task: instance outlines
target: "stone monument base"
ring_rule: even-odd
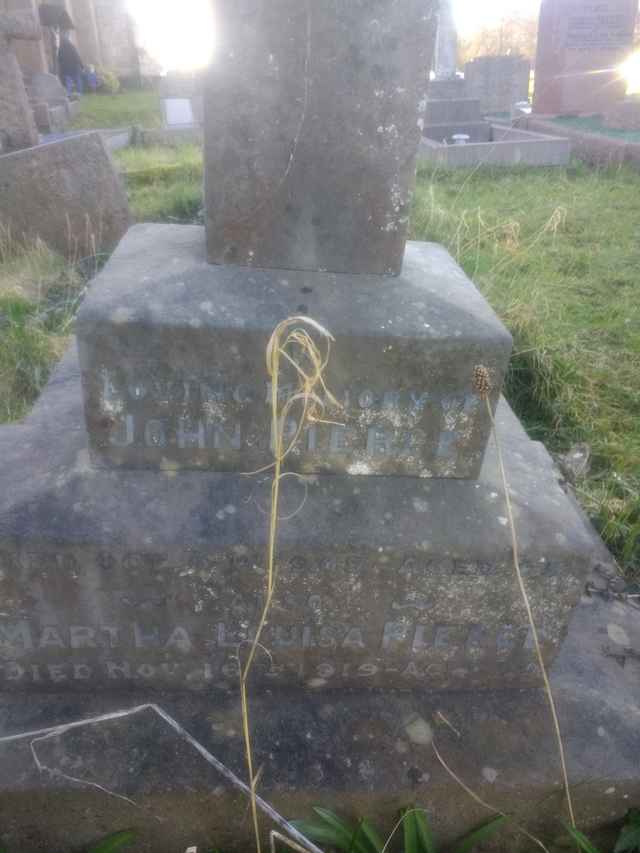
[[[543,690],[397,693],[393,691],[311,693],[255,690],[251,702],[256,766],[262,768],[258,794],[287,819],[307,817],[313,804],[327,806],[346,816],[367,816],[385,833],[390,831],[400,807],[414,804],[427,810],[439,840],[451,841],[492,816],[460,788],[436,759],[432,741],[450,768],[490,805],[516,816],[515,822],[547,840],[563,835],[561,820],[566,820],[556,745]],[[57,694],[35,697],[2,694],[3,715],[0,730],[0,821],[6,846],[24,853],[82,848],[108,832],[133,826],[138,837],[135,849],[141,853],[182,853],[190,844],[202,849],[249,850],[252,844],[247,796],[232,785],[215,767],[151,708],[47,736],[40,730],[154,703],[184,727],[217,761],[245,780],[239,701],[227,696],[144,693],[137,691],[119,695]],[[640,800],[640,726],[640,621],[637,608],[596,596],[584,598],[574,614],[567,640],[553,668],[552,679],[564,740],[578,824],[589,833],[620,818]],[[507,826],[483,848],[509,853],[537,849]],[[263,816],[265,830],[275,825]],[[33,734],[7,741],[9,735]]]
[[[0,498],[0,652],[0,690],[129,690],[142,687],[203,690],[211,697],[237,691],[237,650],[258,625],[264,595],[270,472],[252,476],[188,471],[105,470],[91,465],[83,419],[79,369],[74,351],[69,353],[25,423],[0,429],[1,478],[8,487]],[[284,479],[278,540],[278,582],[269,622],[261,641],[271,652],[256,662],[255,679],[265,687],[298,686],[318,690],[378,687],[431,690],[539,686],[540,680],[523,603],[513,571],[510,534],[494,446],[490,444],[478,480],[328,475]],[[556,656],[590,570],[611,561],[600,540],[559,484],[550,458],[540,443],[531,442],[504,401],[498,408],[498,422],[512,494],[523,570],[548,663]]]
[[[261,469],[272,463],[270,389],[264,354],[275,325],[289,317],[305,314],[324,326],[335,338],[323,378],[340,405],[324,409],[322,420],[306,428],[286,464],[300,474],[404,475],[426,478],[477,478],[490,431],[488,411],[473,389],[473,366],[483,364],[491,374],[491,405],[495,408],[511,351],[512,338],[476,288],[441,245],[419,242],[407,243],[400,277],[208,264],[204,254],[205,231],[199,226],[143,224],[131,228],[90,288],[77,317],[77,331],[90,446],[96,464],[113,467],[241,472]],[[285,396],[291,392],[294,373],[283,368],[280,385]],[[301,410],[295,407],[285,425],[285,436],[293,434]]]

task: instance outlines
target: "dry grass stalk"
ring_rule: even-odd
[[[565,751],[554,699],[543,656],[538,632],[520,566],[518,541],[511,501],[509,486],[506,474],[501,446],[494,416],[489,397],[491,386],[490,374],[486,367],[479,365],[474,368],[473,383],[478,395],[484,400],[490,420],[504,493],[511,538],[513,563],[519,587],[526,610],[538,662],[541,672],[552,718],[557,743],[567,807],[572,828],[576,828],[576,823],[566,764]]]
[[[437,748],[435,743],[432,739],[432,748],[436,757],[444,769],[459,786],[475,801],[484,808],[496,815],[509,818],[508,814],[485,801],[462,780],[447,764]],[[528,832],[525,828],[515,822],[513,826],[517,831],[540,847],[545,853],[549,853],[547,848],[540,839]],[[439,711],[438,714],[450,728],[454,728]]]
[[[240,686],[243,736],[251,797],[251,810],[257,853],[261,853],[260,833],[256,795],[257,777],[254,770],[248,699],[248,681],[258,648],[262,647],[260,642],[272,603],[277,576],[276,553],[279,512],[280,482],[286,474],[282,473],[283,462],[295,446],[306,424],[321,421],[321,415],[326,403],[337,407],[338,403],[326,387],[324,373],[328,363],[333,336],[312,318],[296,316],[282,321],[274,330],[266,350],[266,364],[271,383],[272,436],[274,461],[268,468],[273,468],[267,554],[267,574],[264,607],[245,662],[240,668]],[[293,369],[297,382],[296,390],[280,405],[280,375],[283,360]],[[284,433],[286,424],[294,408],[301,408],[295,431],[289,443],[285,444]],[[322,348],[317,345],[311,333],[315,333],[322,341]]]

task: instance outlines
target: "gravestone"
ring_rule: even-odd
[[[437,81],[455,80],[457,68],[457,32],[454,19],[451,0],[442,0],[439,4],[437,30],[434,60],[434,70]]]
[[[535,113],[549,114],[605,112],[614,102],[624,97],[626,84],[619,67],[632,51],[638,4],[636,0],[543,0],[540,10],[533,107]]]
[[[604,115],[604,123],[606,127],[613,129],[636,132],[640,130],[640,96],[636,94],[625,98],[625,99],[614,104],[610,108]]]
[[[203,73],[196,73],[169,72],[160,79],[159,89],[163,110],[165,126],[169,128],[201,127],[204,121],[203,110]]]
[[[21,70],[12,48],[13,40],[37,40],[41,38],[39,26],[36,19],[25,13],[7,13],[0,3],[0,153],[36,145],[39,138],[25,88]]]
[[[465,64],[465,86],[468,97],[480,100],[480,109],[484,115],[499,113],[510,112],[514,104],[529,101],[530,62],[526,59],[516,55],[478,57]]]
[[[257,15],[236,0],[218,14],[221,51],[207,82],[207,256],[201,227],[139,226],[131,229],[92,286],[77,319],[79,354],[93,475],[75,480],[75,501],[86,512],[83,543],[50,528],[59,548],[33,556],[34,571],[51,560],[63,568],[81,564],[91,577],[110,575],[97,606],[105,622],[98,625],[83,604],[58,614],[61,648],[81,649],[89,682],[99,687],[132,680],[141,666],[155,684],[233,686],[233,652],[258,619],[266,527],[251,520],[264,512],[266,483],[245,474],[267,467],[272,458],[268,383],[263,358],[269,335],[280,319],[307,312],[336,337],[326,380],[341,405],[326,420],[305,431],[287,466],[314,479],[286,485],[287,515],[304,503],[314,518],[313,533],[304,526],[282,531],[280,580],[284,596],[268,626],[274,666],[262,675],[268,683],[336,687],[361,684],[411,688],[426,678],[432,687],[527,685],[539,683],[522,606],[509,561],[509,538],[494,457],[486,452],[491,420],[473,384],[474,365],[484,364],[493,380],[489,405],[496,407],[511,348],[510,337],[476,289],[440,246],[405,242],[407,205],[423,115],[431,22],[422,2],[381,2],[375,19],[351,1],[308,7],[286,0],[261,4]],[[544,650],[550,661],[558,650],[592,556],[591,541],[550,475],[529,483],[526,471],[550,469],[506,412],[512,441],[528,448],[509,457],[523,503],[519,511],[523,556],[537,605],[544,608]],[[24,626],[17,620],[8,634],[26,642],[17,664],[25,673],[38,665],[43,625]],[[167,475],[179,478],[151,519],[142,496],[164,492]],[[340,131],[356,95],[361,108],[354,135]],[[335,96],[337,56],[350,83],[343,96]],[[318,143],[339,137],[336,170],[328,174],[331,152]],[[173,603],[168,609],[148,587],[150,573]],[[118,542],[101,534],[94,507]],[[119,608],[117,591],[126,586],[130,607]],[[464,520],[462,529],[448,521],[454,506]],[[297,122],[282,121],[293,98]],[[266,90],[248,98],[248,79]],[[212,245],[228,247],[210,264]],[[309,227],[292,227],[292,209]],[[109,627],[116,626],[118,650],[111,646]],[[328,219],[333,192],[339,215]],[[10,575],[23,569],[17,551]],[[235,234],[232,253],[222,234]],[[248,211],[252,222],[233,230]],[[65,639],[70,622],[82,629]],[[292,135],[283,160],[284,131]]]
[[[611,600],[581,607],[569,662],[557,656],[590,571],[598,569],[602,593],[609,593],[610,557],[557,478],[545,448],[530,440],[500,395],[511,339],[480,294],[441,246],[406,242],[407,209],[422,122],[433,32],[425,2],[313,2],[229,0],[216,5],[222,53],[207,82],[207,227],[141,224],[131,228],[89,290],[77,320],[78,351],[69,351],[26,422],[0,430],[0,467],[11,488],[0,491],[0,687],[12,696],[1,725],[8,734],[98,714],[98,730],[54,729],[44,744],[35,736],[0,741],[0,784],[21,806],[37,788],[23,761],[35,758],[54,771],[45,809],[15,818],[32,839],[75,784],[78,813],[85,814],[87,792],[116,804],[143,802],[139,820],[176,808],[201,835],[239,810],[222,783],[207,797],[211,772],[179,794],[168,759],[159,767],[155,748],[163,730],[139,723],[144,710],[172,714],[212,748],[244,777],[237,694],[239,650],[254,635],[263,605],[271,471],[257,470],[272,459],[265,347],[275,324],[293,314],[307,314],[328,327],[336,339],[324,379],[341,402],[328,423],[307,431],[286,465],[301,476],[282,479],[276,591],[251,682],[263,786],[293,817],[305,799],[369,796],[375,813],[388,818],[408,789],[423,798],[433,772],[436,804],[449,833],[460,826],[460,806],[429,749],[436,710],[449,715],[472,746],[456,752],[465,777],[489,742],[493,757],[507,744],[498,790],[546,799],[557,790],[540,676],[511,556],[511,535],[489,415],[472,381],[475,366],[487,366],[518,530],[522,567],[547,663],[560,660],[561,713],[580,708],[585,728],[571,728],[571,756],[601,758],[603,751],[579,749],[604,718],[615,743],[606,746],[623,807],[626,781],[638,779],[625,757],[638,741],[619,708],[632,706],[635,632]],[[173,820],[142,849],[170,853],[178,839]],[[121,743],[148,769],[142,779],[122,771]],[[476,772],[492,785],[501,773],[489,764]],[[537,744],[530,779],[523,759]],[[628,671],[607,657],[624,653]]]
[[[1,161],[0,226],[9,230],[13,237],[30,241],[39,238],[60,254],[75,260],[112,250],[129,226],[129,209],[125,190],[99,132],[85,133],[4,155]]]

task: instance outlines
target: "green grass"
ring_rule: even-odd
[[[124,91],[114,95],[104,94],[85,94],[80,101],[80,110],[78,115],[71,124],[72,129],[118,128],[136,125],[148,128],[154,128],[162,126],[162,119],[159,95],[153,91]]]
[[[560,116],[552,119],[553,122],[569,129],[591,133],[596,133],[630,142],[640,142],[640,131],[630,131],[606,127],[602,116],[595,115],[593,116]]]
[[[564,451],[577,442],[588,442],[593,452],[592,472],[577,483],[578,496],[596,522],[602,534],[630,575],[640,573],[640,309],[638,271],[640,264],[640,174],[629,169],[591,171],[579,166],[567,169],[434,172],[426,169],[419,173],[412,220],[412,237],[443,242],[481,289],[515,336],[515,350],[507,394],[533,437],[543,440],[552,450]]]
[[[116,160],[125,177],[128,190],[130,206],[134,217],[137,221],[194,222],[197,218],[202,206],[202,180],[203,172],[202,149],[195,145],[182,145],[176,148],[163,146],[126,148],[115,153]]]
[[[0,423],[20,419],[26,414],[46,383],[52,366],[62,354],[70,340],[73,320],[85,279],[77,270],[39,242],[25,247],[17,244],[5,234],[0,234]]]

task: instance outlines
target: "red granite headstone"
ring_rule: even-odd
[[[625,95],[625,82],[618,68],[628,56],[632,47],[638,0],[542,0],[540,13],[535,74],[534,112],[550,114],[579,112],[584,113],[596,113],[604,111]]]

